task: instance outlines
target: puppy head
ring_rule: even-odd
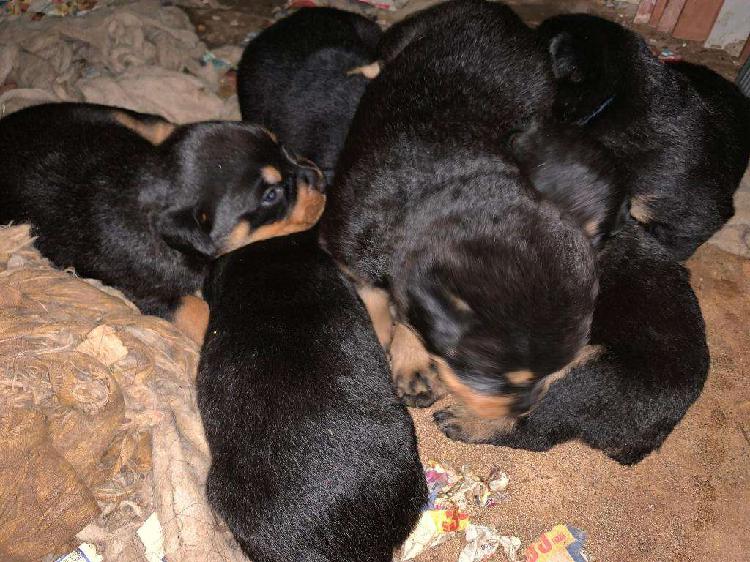
[[[552,70],[556,83],[555,105],[559,116],[568,121],[582,121],[604,106],[614,95],[627,95],[620,89],[628,83],[628,70],[634,66],[630,56],[637,47],[627,45],[632,42],[627,32],[617,24],[592,16],[577,14],[550,18],[541,24],[538,31],[548,50]]]
[[[160,148],[165,151],[166,173],[171,179],[172,191],[164,195],[163,210],[158,218],[158,229],[167,244],[186,253],[213,258],[255,241],[302,231],[313,227],[323,212],[325,201],[323,175],[314,164],[293,154],[278,143],[273,135],[261,127],[244,123],[224,122],[211,122],[184,126],[177,130]]]
[[[564,215],[580,227],[596,249],[600,249],[606,240],[621,228],[627,217],[628,199],[623,185],[617,178],[615,163],[606,150],[577,127],[565,127],[550,123],[544,124],[535,123],[528,130],[514,134],[510,141],[510,149],[523,173],[543,199],[558,207]]]
[[[568,364],[588,340],[597,290],[594,253],[590,244],[578,227],[564,223],[552,208],[542,212],[510,211],[504,218],[508,229],[500,233],[481,233],[461,241],[440,243],[437,228],[435,244],[421,249],[405,259],[405,285],[393,288],[399,310],[405,311],[406,319],[423,338],[428,351],[442,358],[462,384],[481,394],[529,395],[534,382]],[[508,402],[509,413],[519,413],[529,406],[520,399]]]

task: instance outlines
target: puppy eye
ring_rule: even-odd
[[[278,186],[274,186],[267,189],[264,193],[261,200],[261,204],[267,206],[273,204],[281,198],[282,192],[282,188]]]

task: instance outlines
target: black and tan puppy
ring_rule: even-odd
[[[709,363],[703,320],[697,300],[689,284],[688,273],[663,247],[634,223],[626,226],[609,240],[599,258],[600,286],[589,345],[574,364],[538,383],[534,390],[536,400],[529,413],[513,421],[490,423],[474,419],[461,408],[453,407],[437,413],[434,418],[449,437],[475,443],[487,443],[543,452],[564,441],[579,439],[623,464],[636,463],[660,446],[699,395],[706,379]]]
[[[209,259],[252,241],[309,228],[321,215],[325,198],[315,187],[317,169],[302,167],[261,127],[244,123],[212,122],[176,126],[157,117],[114,108],[84,104],[62,103],[30,107],[0,120],[0,149],[4,159],[0,172],[0,223],[32,223],[37,248],[58,267],[74,267],[79,275],[96,278],[123,291],[145,313],[191,322],[192,308],[201,304],[190,296],[201,288]]]
[[[384,307],[393,298],[398,322],[391,344],[394,375],[400,395],[410,404],[424,406],[434,401],[442,389],[422,344],[451,368],[444,383],[480,416],[495,418],[528,410],[534,382],[570,363],[588,339],[596,292],[595,256],[592,242],[581,227],[599,212],[571,213],[556,201],[541,196],[520,171],[506,145],[510,131],[527,128],[534,116],[548,108],[553,91],[545,54],[533,34],[510,9],[500,4],[473,0],[457,0],[421,12],[386,31],[381,46],[383,68],[365,91],[340,160],[334,192],[320,229],[328,249],[359,283],[384,344],[392,340]],[[415,328],[418,338],[404,325]]]
[[[197,378],[197,398],[213,461],[206,481],[209,503],[226,522],[245,553],[255,562],[391,562],[394,549],[407,537],[426,501],[426,485],[418,456],[412,420],[394,394],[385,355],[373,332],[371,322],[353,287],[345,281],[332,259],[318,247],[315,234],[303,233],[256,243],[218,259],[203,290],[212,311]]]
[[[314,162],[328,172],[332,172],[344,143],[349,126],[367,82],[367,78],[355,70],[372,62],[381,31],[377,24],[357,14],[331,8],[303,8],[292,15],[277,22],[262,32],[246,46],[238,71],[238,93],[243,120],[263,124],[279,136],[280,141]]]
[[[556,81],[556,113],[563,121],[579,127],[610,150],[631,199],[631,215],[679,260],[686,259],[733,215],[733,196],[747,167],[750,153],[750,101],[731,83],[709,69],[687,63],[661,63],[641,37],[615,23],[589,15],[566,15],[548,19],[537,29],[548,51]]]

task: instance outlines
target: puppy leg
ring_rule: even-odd
[[[204,300],[192,295],[186,295],[181,298],[180,303],[173,315],[173,322],[182,332],[199,345],[202,345],[208,324],[209,309],[207,304]]]
[[[394,324],[390,311],[390,301],[388,293],[385,290],[365,285],[357,287],[357,291],[364,304],[371,319],[375,332],[382,347],[387,350],[392,341]]]
[[[394,382],[397,394],[407,406],[427,407],[446,394],[446,390],[439,377],[435,362],[425,348],[417,335],[408,326],[398,323],[394,329],[390,349],[391,365]]]

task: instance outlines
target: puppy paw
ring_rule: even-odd
[[[433,413],[433,419],[443,433],[451,439],[468,443],[479,444],[497,443],[502,437],[512,431],[515,423],[514,418],[506,417],[491,420],[477,417],[462,405],[453,405]]]
[[[427,407],[446,394],[446,390],[439,377],[436,365],[416,334],[409,328],[402,324],[398,324],[394,330],[390,350],[392,372],[397,395],[406,405],[414,407]]]

